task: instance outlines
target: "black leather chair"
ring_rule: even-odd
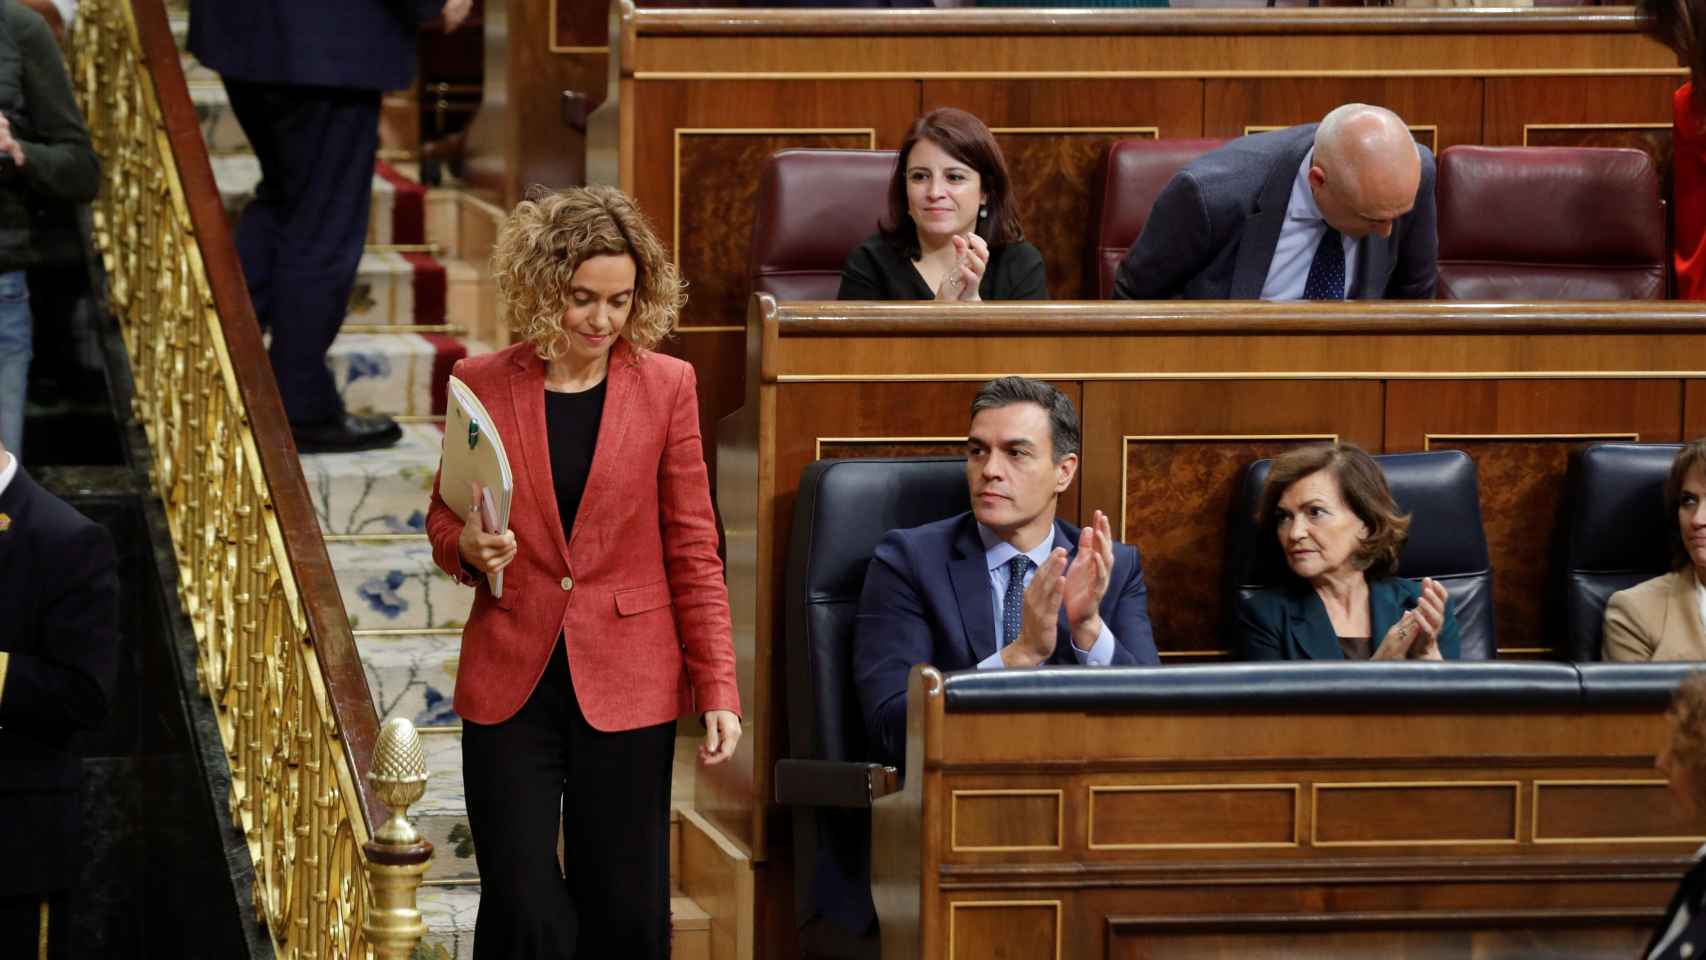
[[[970,508],[963,458],[873,458],[818,461],[805,468],[795,507],[786,572],[785,605],[788,735],[787,758],[778,762],[776,773],[777,802],[792,808],[795,842],[796,916],[801,925],[821,916],[856,936],[867,934],[875,918],[870,889],[870,802],[894,786],[897,772],[866,761],[864,726],[850,670],[855,615],[870,558],[882,536],[892,529],[916,526],[958,514]]]
[[[1682,446],[1675,444],[1606,443],[1588,446],[1572,454],[1568,476],[1568,531],[1563,588],[1564,648],[1572,660],[1580,662],[1600,660],[1604,609],[1611,594],[1671,570],[1671,547],[1677,536],[1676,519],[1665,510],[1663,489],[1671,465]]]
[[[1399,574],[1412,579],[1431,577],[1446,587],[1460,630],[1462,660],[1492,659],[1496,654],[1492,604],[1492,575],[1480,509],[1475,463],[1460,450],[1433,452],[1375,455],[1396,501],[1412,518],[1409,536],[1399,560]],[[1223,644],[1236,651],[1232,613],[1238,600],[1257,590],[1282,583],[1290,574],[1275,543],[1257,524],[1254,516],[1271,462],[1265,459],[1252,462],[1245,470],[1230,504],[1223,565]]]

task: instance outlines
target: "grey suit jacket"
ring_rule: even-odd
[[[1285,217],[1297,169],[1313,144],[1316,123],[1242,137],[1198,158],[1173,177],[1159,195],[1141,234],[1122,261],[1116,274],[1115,297],[1121,299],[1259,299]],[[1415,207],[1395,223],[1388,238],[1371,234],[1361,243],[1355,288],[1348,293],[1352,299],[1431,299],[1434,295],[1437,266],[1434,160],[1429,149],[1421,147],[1421,176]]]

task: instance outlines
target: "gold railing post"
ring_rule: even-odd
[[[395,717],[384,722],[375,746],[373,766],[368,775],[377,795],[391,808],[392,816],[376,830],[374,839],[364,844],[371,900],[362,929],[378,960],[407,960],[426,929],[416,902],[417,889],[429,865],[433,846],[421,838],[406,816],[407,808],[422,797],[428,775],[420,739],[410,720]]]

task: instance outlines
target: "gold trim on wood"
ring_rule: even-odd
[[[1670,121],[1659,123],[1524,123],[1522,146],[1529,146],[1530,132],[1545,130],[1660,130],[1669,131],[1674,126]]]
[[[559,45],[557,40],[558,34],[558,8],[559,0],[549,0],[548,4],[547,25],[547,47],[549,52],[563,54],[609,53],[609,45],[593,46]]]
[[[958,436],[884,436],[872,437],[817,437],[814,441],[814,460],[822,459],[822,448],[825,443],[871,446],[889,444],[912,443],[954,443],[965,444],[969,438],[963,435]]]
[[[738,71],[716,72],[692,71],[634,71],[634,80],[876,80],[893,79],[918,80],[1165,79],[1361,78],[1471,78],[1673,76],[1686,79],[1687,69],[1664,67],[1632,67],[1624,68],[1490,69],[1436,69],[1266,70],[1133,70],[1080,71],[1064,70],[1010,71]]]
[[[1086,832],[1086,845],[1089,850],[1161,850],[1212,849],[1221,850],[1295,848],[1300,847],[1302,805],[1301,800],[1301,784],[1200,783],[1196,784],[1126,785],[1090,785]],[[1173,792],[1258,791],[1289,791],[1292,795],[1292,840],[1284,842],[1250,842],[1146,843],[1138,844],[1116,843],[1096,843],[1095,836],[1096,802],[1098,793],[1152,793]]]
[[[678,127],[673,129],[673,146],[671,183],[672,195],[672,243],[670,252],[675,266],[680,267],[681,178],[680,171],[683,135],[701,136],[726,135],[831,134],[837,135],[864,134],[868,137],[868,149],[876,149],[876,132],[874,127],[813,127],[791,128],[773,127],[751,128],[712,128]]]
[[[1627,836],[1605,837],[1544,837],[1540,835],[1540,796],[1545,787],[1668,787],[1668,781],[1654,778],[1624,780],[1591,780],[1587,779],[1533,780],[1530,825],[1533,843],[1537,845],[1633,843],[1687,843],[1698,844],[1706,840],[1706,836]]]
[[[1424,434],[1423,451],[1430,451],[1432,442],[1436,441],[1487,442],[1520,442],[1558,440],[1570,441],[1577,440],[1595,440],[1639,442],[1639,433],[1606,432],[1602,433],[1593,433],[1475,434]]]
[[[1050,372],[1024,373],[1027,378],[1076,382],[1122,382],[1200,380],[1331,380],[1386,381],[1474,380],[1504,379],[1515,380],[1594,380],[1617,379],[1641,380],[1706,379],[1706,371],[1672,370],[1652,371],[1549,370],[1545,371],[1232,371],[1130,372],[1104,371]],[[906,374],[780,374],[775,377],[775,383],[938,382],[980,382],[1013,374],[1008,372]],[[348,333],[353,326],[346,324],[342,329]]]
[[[1052,906],[1055,911],[1054,925],[1055,933],[1055,960],[1059,960],[1061,953],[1062,931],[1062,900],[1014,900],[980,901],[954,901],[949,904],[947,947],[948,960],[958,960],[955,948],[955,940],[957,911],[961,909],[985,909],[1003,907],[1027,907]]]
[[[679,326],[671,333],[680,334],[731,333],[745,333],[747,328],[743,325],[697,325],[693,326]]]
[[[1481,780],[1444,781],[1334,782],[1315,783],[1311,785],[1311,832],[1310,847],[1365,847],[1499,846],[1520,844],[1522,831],[1520,795],[1521,787],[1520,781]],[[1511,789],[1512,835],[1509,839],[1427,839],[1405,840],[1324,841],[1319,839],[1320,828],[1319,807],[1320,795],[1324,792],[1337,790],[1382,789],[1431,789],[1503,787]]]
[[[1204,650],[1158,651],[1159,656],[1164,660],[1169,658],[1184,659],[1198,658],[1231,657],[1233,651],[1222,649]]]
[[[955,853],[968,852],[982,853],[1036,851],[1058,851],[1064,848],[1064,797],[1062,789],[977,789],[959,790],[951,791],[949,826],[950,851]],[[988,797],[1007,796],[1054,797],[1056,809],[1056,842],[1052,845],[960,845],[957,834],[958,804],[961,797]]]
[[[1338,442],[1339,434],[1325,434],[1273,435],[1248,435],[1244,434],[1220,435],[1122,435],[1120,453],[1120,523],[1118,531],[1120,543],[1128,543],[1126,498],[1129,487],[1129,451],[1133,441],[1152,442],[1225,442],[1271,440],[1284,440]]]
[[[1431,152],[1438,153],[1438,124],[1406,124],[1413,136],[1416,131],[1426,131],[1428,135],[1427,145]],[[1281,125],[1253,125],[1247,124],[1244,128],[1244,135],[1250,135],[1256,133],[1276,131],[1288,128]]]

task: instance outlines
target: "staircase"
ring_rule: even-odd
[[[375,171],[368,241],[343,329],[327,359],[349,410],[391,414],[403,425],[404,441],[390,449],[350,454],[307,455],[300,458],[380,717],[407,716],[423,735],[431,777],[424,797],[410,812],[418,828],[436,851],[418,900],[429,930],[415,958],[470,958],[480,889],[461,785],[460,721],[451,707],[463,623],[473,596],[435,567],[423,527],[441,443],[446,379],[456,360],[504,345],[508,339],[497,323],[495,297],[484,268],[502,211],[456,191],[427,189],[409,178],[407,169],[380,163]],[[216,75],[182,53],[185,73],[226,209],[235,219],[252,195],[261,173]],[[714,955],[711,918],[679,890],[681,829],[705,830],[692,811],[695,737],[690,734],[677,741],[671,838],[673,956],[679,960],[700,960]],[[171,20],[180,51],[185,47],[188,14],[175,10]]]

